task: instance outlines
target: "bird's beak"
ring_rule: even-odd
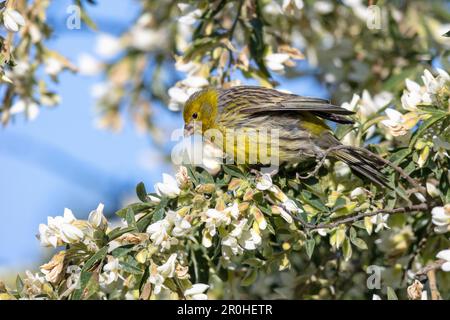
[[[185,123],[184,130],[184,136],[186,137],[191,136],[194,132],[194,123],[193,121],[186,124]]]

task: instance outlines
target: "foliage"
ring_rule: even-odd
[[[276,86],[274,72],[283,72],[287,79],[311,73],[327,84],[334,101],[355,112],[353,126],[336,126],[336,134],[345,144],[360,147],[387,163],[384,170],[392,189],[377,187],[359,179],[343,163],[320,159],[315,163],[284,166],[273,176],[245,166],[223,165],[217,173],[190,166],[181,166],[175,178],[165,174],[151,194],[142,183],[136,187],[139,201],[117,212],[121,223],[108,222],[104,216],[102,203],[84,220],[76,219],[69,209],[39,227],[41,245],[62,249],[36,273],[27,272],[24,277],[18,277],[14,290],[0,285],[0,299],[158,299],[253,298],[330,299],[371,298],[373,294],[391,299],[450,298],[450,239],[450,128],[450,77],[447,72],[449,40],[439,28],[449,16],[443,1],[377,1],[383,22],[379,28],[368,28],[369,9],[360,1],[343,1],[339,4],[329,1],[231,1],[217,0],[185,3],[142,1],[142,12],[135,24],[119,39],[103,38],[103,55],[111,59],[102,65],[109,94],[100,94],[99,105],[104,126],[120,127],[120,110],[129,105],[139,126],[157,136],[150,105],[159,99],[175,111],[191,93],[206,85],[227,87],[237,84],[238,73],[265,86]],[[163,75],[172,69],[172,53],[175,57],[175,68],[188,76],[174,84]],[[373,268],[380,271],[381,287],[370,287]],[[294,60],[304,59],[310,64],[294,68]]]

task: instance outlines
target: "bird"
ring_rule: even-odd
[[[367,179],[380,186],[388,186],[387,179],[381,171],[383,164],[376,158],[356,147],[344,146],[336,137],[326,120],[342,124],[354,124],[350,117],[354,112],[332,104],[326,99],[307,97],[259,86],[240,85],[225,89],[212,87],[208,87],[194,93],[187,100],[183,109],[184,135],[202,134],[209,142],[222,149],[226,155],[235,161],[239,159],[245,164],[255,164],[261,163],[273,155],[274,151],[270,148],[270,144],[276,144],[277,148],[276,152],[280,163],[293,164],[312,159],[332,158],[344,162],[359,176]],[[256,133],[275,131],[278,135],[273,139],[267,135],[261,139]],[[262,157],[262,150],[267,153],[268,157]]]

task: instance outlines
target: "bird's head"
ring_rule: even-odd
[[[187,136],[197,133],[203,133],[209,129],[214,128],[218,111],[218,93],[216,89],[212,88],[204,89],[193,94],[191,96],[185,104],[183,112],[184,124],[185,122],[184,131],[184,135]]]

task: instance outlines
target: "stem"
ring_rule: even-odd
[[[381,213],[389,214],[393,214],[415,212],[429,209],[427,204],[420,204],[416,205],[409,206],[393,209],[382,209],[371,212],[366,212],[355,215],[354,216],[339,218],[329,223],[322,223],[315,225],[304,221],[295,216],[291,216],[296,220],[299,221],[304,227],[310,230],[325,229],[331,229],[343,224],[347,224],[355,222],[360,220],[366,217],[369,217],[377,215]]]
[[[441,300],[441,296],[438,290],[437,286],[435,273],[435,269],[432,269],[427,272],[431,294],[432,301],[433,300]]]

